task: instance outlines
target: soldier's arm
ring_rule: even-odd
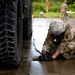
[[[48,51],[49,51],[51,46],[53,42],[50,30],[48,30],[47,36],[43,44],[42,53],[45,54],[47,50]]]
[[[61,43],[56,50],[56,52],[52,55],[52,59],[53,57],[55,59],[59,54],[63,52],[65,47],[63,43]]]

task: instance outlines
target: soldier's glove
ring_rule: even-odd
[[[39,61],[45,61],[45,60],[44,56],[41,56],[41,54],[38,58]]]
[[[43,56],[40,55],[38,58],[39,61],[54,61],[54,58],[53,57],[49,57],[47,58]]]
[[[54,61],[55,59],[51,56],[46,60],[49,61]]]
[[[41,54],[38,58],[39,61],[47,61],[47,60],[49,56],[49,52],[46,52],[46,54]]]
[[[45,54],[43,54],[38,57],[38,60],[41,61],[54,61],[54,59],[51,55],[50,57],[48,53]]]

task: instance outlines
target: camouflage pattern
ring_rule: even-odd
[[[67,19],[67,13],[66,13],[68,9],[68,6],[64,0],[64,4],[63,2],[60,7],[61,11],[60,9],[61,14],[60,12],[60,18],[64,21],[68,20]]]
[[[59,49],[59,52],[64,55],[62,56],[67,59],[74,58],[75,58],[75,27],[70,28],[69,26],[67,29],[66,27],[66,31],[62,34],[56,37],[55,38],[52,34],[48,34],[50,33],[48,32],[47,36],[43,45],[42,52],[43,50],[50,51],[51,55],[58,49],[58,47],[63,48],[61,50]],[[60,46],[60,44],[61,44],[61,45]],[[64,46],[61,46],[62,45]],[[62,50],[63,49],[63,52]]]

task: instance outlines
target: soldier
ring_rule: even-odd
[[[63,57],[66,59],[68,59],[75,58],[75,27],[74,27],[70,24],[65,25],[65,23],[61,21],[62,22],[52,21],[50,24],[48,31],[47,36],[43,44],[42,52],[41,52],[43,56],[41,56],[41,55],[37,58],[32,59],[34,60],[38,60],[37,59],[40,61],[42,61],[46,60],[50,61],[62,56]],[[42,57],[44,56],[45,57],[47,55],[48,55],[45,60],[45,58]],[[48,53],[50,54],[47,54]]]
[[[61,14],[60,12],[60,17],[65,23],[67,19],[67,13],[66,13],[68,9],[68,5],[65,3],[67,3],[66,0],[64,0],[64,1],[61,5],[60,7],[61,11],[60,9]]]

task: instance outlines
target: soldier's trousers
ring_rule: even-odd
[[[65,49],[64,49],[63,53],[62,53],[64,58],[69,59],[75,58],[75,42],[69,42],[69,43],[65,45]]]

